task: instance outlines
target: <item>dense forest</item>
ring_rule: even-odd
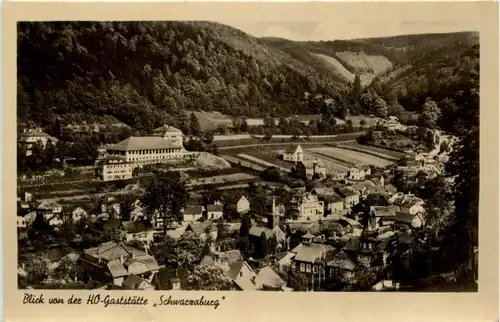
[[[182,110],[215,110],[231,115],[259,116],[268,113],[275,116],[299,113],[301,93],[308,92],[333,95],[337,86],[332,80],[316,74],[312,68],[275,49],[260,45],[256,39],[237,30],[223,25],[201,22],[109,22],[74,22],[32,23],[19,23],[18,39],[18,118],[22,121],[32,120],[41,125],[50,124],[53,118],[59,115],[78,114],[84,118],[88,115],[110,115],[134,128],[147,131],[175,117],[179,118]],[[309,112],[300,110],[302,114]]]
[[[398,115],[405,111],[420,112],[427,97],[432,97],[443,91],[439,87],[452,81],[459,81],[463,53],[478,40],[474,33],[463,33],[408,36],[349,41],[296,42],[280,39],[258,39],[231,27],[211,22],[23,22],[18,25],[18,121],[35,125],[50,126],[60,117],[62,125],[74,123],[115,121],[124,123],[143,134],[166,122],[178,125],[188,122],[184,110],[218,111],[231,116],[262,117],[267,115],[278,117],[300,114],[320,114],[330,107],[336,116],[369,113]],[[333,67],[310,53],[334,56],[341,51],[383,56],[392,62],[394,67],[377,77],[369,87],[363,90],[359,84],[346,82]],[[305,92],[331,100],[327,103],[303,100]],[[360,97],[363,91],[369,93],[373,97]],[[346,63],[344,68],[353,69]]]

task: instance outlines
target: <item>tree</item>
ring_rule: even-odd
[[[374,102],[374,106],[375,112],[377,115],[383,118],[386,118],[388,114],[388,110],[386,102],[381,98],[379,96]]]
[[[423,108],[420,118],[421,123],[426,126],[433,127],[436,125],[437,121],[441,115],[441,111],[438,106],[437,103],[430,98],[427,98],[425,103],[423,105],[422,110]]]
[[[268,254],[268,241],[265,232],[262,232],[260,237],[259,238],[258,248],[256,250],[256,256],[260,258],[265,258]]]
[[[184,185],[181,181],[178,173],[173,174],[160,172],[156,174],[151,182],[146,186],[144,195],[140,199],[146,213],[150,220],[158,216],[163,219],[164,230],[164,234],[172,222],[179,221],[180,211],[184,204],[186,197],[186,193]]]
[[[229,290],[232,284],[232,282],[221,267],[214,265],[198,265],[194,270],[187,278],[188,283],[193,290],[211,290],[209,291]]]
[[[25,270],[27,274],[27,280],[28,284],[34,285],[38,285],[42,283],[46,279],[49,277],[49,272],[48,261],[42,257],[36,256],[25,262]]]
[[[152,250],[156,257],[167,266],[173,268],[186,268],[191,269],[202,257],[204,244],[194,232],[186,231],[181,236],[179,239],[175,240],[167,236],[165,237],[165,241],[156,248]]]
[[[197,137],[199,137],[201,133],[201,128],[198,119],[194,113],[195,112],[191,113],[189,121],[189,126],[191,134]]]
[[[353,84],[353,88],[352,92],[354,97],[357,98],[361,94],[362,88],[361,84],[360,75],[356,73]]]
[[[210,144],[212,143],[214,139],[214,134],[213,136],[212,132],[208,131],[203,134],[203,140],[206,144]]]
[[[309,287],[310,281],[309,277],[304,273],[296,271],[291,271],[289,275],[289,282],[292,287],[295,291],[308,291]]]
[[[250,214],[245,214],[242,219],[240,229],[240,237],[247,237],[249,233],[251,226],[251,219],[249,215]]]

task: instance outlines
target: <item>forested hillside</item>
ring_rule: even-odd
[[[328,113],[340,117],[347,114],[401,115],[408,111],[420,113],[428,96],[438,101],[444,98],[448,87],[461,82],[463,71],[477,62],[467,51],[479,40],[476,33],[463,33],[422,35],[342,41],[298,42],[273,38],[258,39],[231,27],[211,22],[23,22],[18,25],[18,117],[20,122],[29,122],[35,125],[52,126],[58,117],[63,126],[69,123],[97,122],[107,123],[111,120],[124,123],[142,134],[163,123],[172,123],[179,126],[188,122],[182,110],[217,111],[228,115],[254,117],[269,115],[279,117],[300,114]],[[328,104],[320,100],[304,101],[306,91],[313,98],[321,94]]]
[[[242,32],[227,26],[205,22],[71,22],[37,23],[25,22],[18,25],[18,118],[22,121],[30,120],[42,125],[50,124],[54,117],[78,113],[83,120],[89,115],[109,115],[139,130],[147,131],[181,114],[178,110],[214,110],[231,115],[259,116],[268,113],[277,116],[309,112],[298,103],[304,92],[333,95],[337,87],[333,80],[316,73],[315,69],[274,48],[260,44],[258,40]]]

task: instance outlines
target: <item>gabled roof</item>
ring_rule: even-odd
[[[355,262],[343,251],[340,251],[332,260],[328,261],[327,266],[334,267],[350,271],[354,270],[357,266]]]
[[[266,227],[262,227],[256,226],[255,225],[251,227],[248,234],[256,237],[260,237],[262,233],[263,231],[268,239],[272,237],[272,234],[273,236],[272,230]]]
[[[141,284],[147,286],[147,288],[153,288],[152,284],[137,275],[131,274],[123,281],[123,286],[127,289],[133,290],[140,289]]]
[[[103,259],[107,261],[111,261],[120,258],[120,256],[127,258],[134,253],[136,257],[144,256],[148,254],[140,250],[133,247],[128,246],[114,243],[113,241],[109,243],[104,243],[97,247],[95,247],[84,250],[86,254],[94,257]]]
[[[323,260],[328,260],[333,254],[331,253],[335,250],[333,246],[325,244],[314,243],[308,244],[300,244],[291,251],[296,254],[294,260],[305,262],[309,262],[311,263]]]
[[[375,217],[392,217],[396,216],[396,212],[397,212],[401,209],[397,206],[370,206],[370,213],[373,213]]]
[[[286,286],[286,282],[270,267],[268,266],[263,267],[258,273],[258,277],[259,277],[261,283],[266,286],[274,288],[280,288],[284,286]]]
[[[409,224],[411,224],[417,215],[414,215],[402,212],[397,212],[396,215],[396,221],[399,222]]]
[[[235,261],[229,265],[229,269],[226,274],[230,279],[235,280],[239,275],[239,273],[244,265],[246,264],[245,261],[241,260],[237,261]]]
[[[38,205],[38,209],[43,210],[52,210],[50,209],[61,207],[61,205],[54,201],[43,201]]]
[[[123,151],[151,150],[159,149],[180,148],[181,146],[172,143],[162,138],[157,136],[153,136],[135,137],[132,136],[116,144],[108,146],[108,150]]]
[[[184,208],[183,214],[202,214],[203,208],[202,206],[188,206]]]
[[[211,211],[214,212],[223,211],[224,206],[222,205],[208,205],[207,207],[207,211]]]
[[[284,153],[288,153],[291,154],[296,153],[298,149],[301,146],[299,145],[294,145],[296,144],[288,146],[284,152]]]
[[[345,198],[345,197],[356,196],[360,194],[356,191],[350,189],[346,187],[343,187],[338,189],[339,194]]]
[[[142,220],[137,220],[139,221],[125,221],[122,223],[125,230],[129,233],[137,233],[142,232],[147,230],[149,225],[148,224],[147,222]]]
[[[164,125],[153,130],[153,133],[163,132],[164,133],[177,133],[182,134],[182,131],[179,129],[170,125],[164,124]]]

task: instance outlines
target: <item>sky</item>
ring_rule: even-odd
[[[349,21],[340,23],[330,22],[320,22],[308,21],[293,22],[289,21],[263,22],[234,22],[230,21],[226,22],[220,21],[221,22],[243,31],[255,37],[278,37],[296,41],[309,40],[313,41],[338,39],[342,40],[360,38],[384,37],[411,34],[430,33],[458,32],[463,31],[475,31],[473,24],[433,21],[424,22],[410,21],[403,21],[390,23],[384,22],[383,24],[377,21]]]

